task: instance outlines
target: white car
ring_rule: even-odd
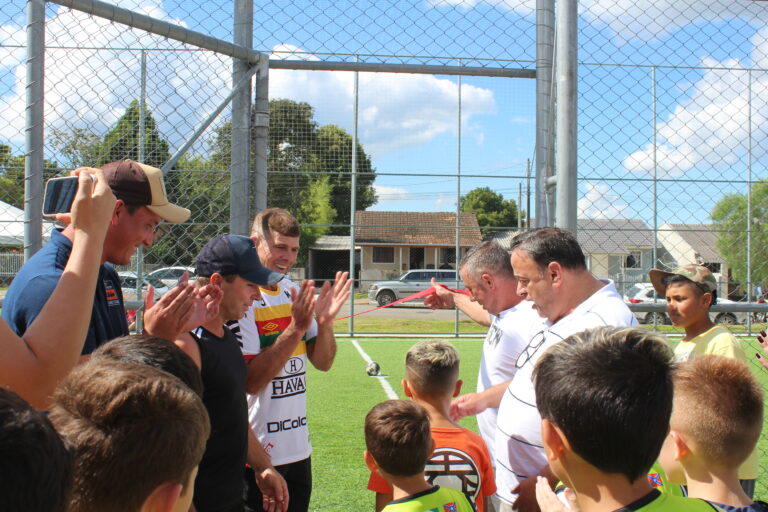
[[[157,280],[163,282],[167,288],[171,288],[176,285],[184,273],[186,271],[191,279],[195,277],[195,268],[183,266],[174,266],[170,267],[160,268],[146,274],[145,279],[150,281]]]
[[[635,283],[628,291],[624,298],[625,302],[629,304],[635,304],[648,302],[662,304],[666,303],[665,297],[658,297],[654,298],[655,291],[651,283]],[[713,322],[717,324],[733,325],[746,322],[746,313],[742,312],[713,312],[714,317]],[[635,316],[640,323],[653,324],[655,319],[657,324],[671,324],[671,321],[665,312],[634,312]],[[717,297],[717,304],[736,304],[736,302],[725,298]]]
[[[123,295],[125,301],[130,301],[137,300],[136,290],[138,277],[135,271],[120,271],[118,274]],[[142,297],[146,294],[148,285],[152,285],[155,291],[155,298],[159,298],[173,287],[166,284],[158,279],[151,278],[146,274],[142,280]]]
[[[450,269],[414,269],[404,273],[396,280],[381,281],[373,283],[370,287],[368,293],[369,300],[377,302],[380,307],[431,287],[431,279],[434,278],[442,284],[463,289],[464,285],[456,270]]]

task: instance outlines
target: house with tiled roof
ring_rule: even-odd
[[[462,212],[459,216],[459,225],[457,226],[455,212],[400,212],[378,211],[356,211],[355,216],[355,243],[360,248],[359,265],[361,282],[374,281],[393,278],[410,269],[429,268],[455,268],[456,257],[455,252],[458,231],[458,245],[462,254],[482,240],[481,232],[475,214],[470,212]],[[325,243],[322,237],[318,242]]]
[[[588,268],[596,277],[610,279],[615,282],[620,292],[624,292],[635,283],[648,282],[648,271],[654,267],[653,255],[654,241],[653,231],[640,219],[612,218],[608,219],[584,219],[577,219],[577,239],[585,255]],[[518,231],[505,231],[490,236],[503,246],[509,247],[511,240]],[[657,260],[660,255],[657,246]]]
[[[364,289],[370,282],[397,278],[406,270],[426,268],[455,268],[456,227],[456,215],[452,212],[413,212],[357,211],[355,217],[355,279]],[[350,236],[325,235],[317,239],[309,251],[308,276],[316,280],[333,280],[336,271],[349,269]],[[464,212],[459,215],[460,223],[458,229],[460,250],[462,255],[471,247],[483,240],[475,214]]]
[[[718,291],[719,296],[726,297],[736,283],[730,283],[730,270],[725,259],[717,248],[718,236],[714,226],[706,224],[687,224],[665,223],[659,227],[658,238],[664,249],[669,256],[669,260],[664,262],[670,268],[695,263],[703,265],[711,270],[722,286]]]

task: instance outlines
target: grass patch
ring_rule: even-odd
[[[308,415],[313,446],[313,468],[314,488],[310,510],[321,511],[373,510],[374,496],[366,487],[369,474],[362,460],[362,453],[364,449],[363,426],[364,417],[371,407],[387,398],[377,379],[367,376],[364,371],[365,363],[353,346],[350,339],[340,338],[338,342],[338,354],[333,369],[325,374],[310,368],[308,391]],[[371,358],[381,365],[383,374],[388,374],[388,380],[399,396],[403,397],[400,382],[404,375],[404,357],[409,347],[422,337],[412,338],[362,338],[357,341]],[[460,377],[464,380],[463,392],[472,392],[475,388],[483,340],[475,339],[455,339],[451,341],[459,351],[461,359]],[[758,445],[761,463],[755,498],[765,499],[768,494],[768,439],[762,435]],[[756,361],[754,354],[761,349],[753,338],[740,338],[751,363],[751,368],[764,389],[768,389],[768,372]],[[472,417],[463,419],[462,425],[477,432],[476,420]],[[386,323],[392,323],[392,319],[376,319]]]
[[[418,335],[441,334],[453,334],[455,330],[455,320],[446,320],[411,318],[392,318],[364,316],[354,319],[354,333],[391,334],[413,334]],[[482,326],[471,320],[459,320],[459,334],[478,334],[484,336],[487,331],[487,327]],[[349,333],[349,325],[348,320],[341,320],[334,323],[334,332],[339,333]]]
[[[339,339],[338,354],[332,370],[326,374],[310,368],[308,379],[308,418],[313,448],[313,490],[310,511],[325,511],[374,510],[374,493],[366,489],[369,473],[363,461],[362,453],[365,448],[363,433],[364,417],[373,406],[387,398],[378,380],[364,374],[365,363],[349,339]],[[404,398],[400,382],[404,376],[404,354],[420,338],[372,339],[357,340],[362,348],[381,365],[383,374],[387,374],[389,382],[400,398]],[[483,340],[452,340],[461,356],[460,376],[464,381],[464,392],[474,391]],[[462,419],[461,425],[477,431],[475,417]]]

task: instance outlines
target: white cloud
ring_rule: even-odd
[[[181,44],[142,31],[129,29],[80,12],[59,7],[56,15],[46,21],[46,40],[49,47],[46,52],[45,75],[45,115],[47,128],[70,129],[74,127],[87,127],[97,132],[103,132],[111,126],[133,99],[140,97],[140,51],[120,51],[115,48],[142,47],[168,50],[184,48]],[[194,127],[214,109],[230,88],[231,66],[229,59],[218,57],[209,52],[152,52],[147,52],[148,102],[162,134],[174,144],[178,144],[193,131]],[[25,74],[23,64],[16,59],[15,72],[16,85],[13,93],[0,98],[0,138],[12,141],[22,140],[25,98],[24,92]],[[127,7],[172,23],[183,25],[183,21],[170,18],[163,9],[160,1],[128,2]],[[0,32],[1,42],[18,40],[25,27],[5,27]],[[55,48],[72,46],[109,48],[105,50]]]
[[[647,41],[656,39],[693,23],[707,22],[740,18],[762,25],[766,12],[766,7],[759,2],[724,0],[689,0],[682,2],[675,0],[583,0],[580,4],[580,14],[588,21],[596,21],[607,25],[614,35],[623,40],[638,39]]]
[[[686,100],[677,105],[664,122],[658,124],[658,146],[656,151],[657,177],[679,177],[699,165],[714,166],[730,166],[741,160],[747,151],[751,116],[753,155],[763,155],[765,150],[761,149],[767,140],[765,126],[768,119],[768,74],[753,74],[751,88],[751,110],[749,103],[749,76],[747,71],[731,71],[724,69],[710,69],[705,71],[703,77],[693,85]],[[653,146],[649,143],[643,148],[632,153],[624,159],[623,164],[627,171],[649,175],[653,172]],[[734,68],[743,67],[742,63],[734,59],[718,62],[705,57],[701,64],[707,67]],[[755,56],[762,59],[768,46],[766,39],[762,37],[760,46],[754,49]]]
[[[454,211],[456,207],[456,199],[455,195],[439,193],[437,198],[434,203],[434,207],[433,211]]]
[[[579,5],[580,15],[588,21],[601,24],[607,27],[619,41],[637,39],[646,41],[655,40],[690,24],[740,18],[759,26],[763,26],[767,8],[759,1],[709,0],[688,0],[684,2],[677,0],[580,0]],[[428,5],[435,8],[446,7],[461,7],[469,9],[481,4],[501,7],[523,16],[532,16],[535,12],[535,0],[427,0]]]
[[[374,184],[373,186],[377,196],[379,198],[379,202],[386,201],[401,201],[410,199],[410,193],[407,189],[401,188],[378,185]]]
[[[365,146],[365,151],[375,155],[423,145],[443,134],[456,132],[458,85],[456,81],[428,75],[377,73],[359,73],[359,138]],[[320,71],[292,71],[276,69],[270,71],[270,95],[274,98],[288,98],[309,103],[315,107],[317,119],[323,124],[332,123],[350,129],[352,123],[354,92],[354,74],[350,72]],[[493,113],[497,110],[492,90],[463,83],[462,88],[462,128],[465,134],[474,136],[481,143],[483,139],[482,127],[471,122],[474,116]],[[297,52],[297,48],[293,47],[287,51]],[[282,46],[274,50],[284,50],[287,46]]]
[[[139,96],[140,56],[139,51],[49,49],[46,54],[45,99],[46,126],[57,128],[87,127],[98,133],[107,130],[122,113],[131,100]],[[456,132],[457,81],[428,75],[410,75],[379,73],[360,73],[359,138],[368,153],[373,155],[426,144],[442,134]],[[208,52],[148,51],[148,102],[162,134],[175,146],[180,145],[193,130],[219,103],[231,88],[231,59]],[[316,119],[322,124],[334,123],[350,130],[352,125],[353,72],[276,70],[270,70],[270,96],[308,102],[315,107]],[[123,48],[142,47],[168,50],[183,48],[180,44],[140,31],[128,29],[76,11],[60,8],[56,15],[47,20],[47,41],[50,46]],[[16,84],[13,93],[0,98],[0,140],[23,141],[25,71],[21,54],[12,53]],[[492,90],[464,83],[462,87],[462,121],[465,134],[483,140],[482,128],[472,121],[477,115],[495,113],[496,105]],[[130,6],[157,18],[181,24],[181,20],[170,19],[163,9],[161,0],[140,0]],[[320,60],[295,46],[284,44],[274,47],[272,58]],[[23,39],[24,27],[1,27],[0,43]]]
[[[535,13],[535,0],[426,0],[427,5],[438,8],[447,6],[454,7],[462,7],[466,9],[473,8],[482,3],[493,6],[500,7],[516,12],[524,16]]]
[[[628,208],[627,204],[620,202],[619,196],[611,191],[607,185],[602,185],[591,183],[587,183],[587,193],[577,201],[578,218],[594,218],[598,219],[617,218],[626,218],[625,212]]]

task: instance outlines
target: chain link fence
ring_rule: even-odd
[[[357,291],[350,314],[399,297],[383,281],[424,288],[434,273],[447,284],[459,285],[454,275],[458,257],[479,239],[493,237],[506,244],[517,230],[536,224],[536,119],[537,30],[536,7],[532,0],[425,0],[417,2],[257,2],[254,6],[253,48],[270,56],[266,204],[290,209],[305,226],[295,278],[332,279],[337,269],[353,272]],[[718,277],[721,308],[712,317],[742,334],[752,350],[751,334],[765,327],[765,311],[751,306],[764,302],[768,288],[766,139],[768,135],[768,3],[744,0],[624,1],[582,0],[578,7],[578,236],[595,276],[612,279],[637,309],[638,318],[660,330],[675,333],[648,283],[648,270],[700,262]],[[46,5],[44,178],[126,157],[162,167],[227,97],[233,85],[231,58],[53,4]],[[162,288],[163,269],[193,266],[194,256],[208,239],[231,229],[230,208],[232,117],[227,108],[177,162],[166,178],[171,199],[193,210],[188,223],[163,226],[155,245],[140,252],[131,266],[121,269],[127,299],[140,299],[143,279]],[[7,284],[23,261],[23,205],[26,21],[24,1],[0,0],[0,283]],[[120,6],[227,41],[234,40],[234,3],[133,0]],[[454,311],[441,316],[403,307],[348,320],[347,332],[475,334],[483,330]],[[255,101],[251,114],[251,147],[246,180],[257,184],[258,126],[265,112]],[[258,208],[253,186],[237,183],[250,192],[248,218]],[[551,133],[552,113],[543,116]]]
[[[333,70],[345,63],[462,67],[503,71],[535,68],[536,20],[531,2],[437,1],[385,4],[350,2],[295,4],[260,2],[255,8],[254,49],[270,54],[270,123],[267,204],[289,208],[307,228],[296,276],[326,279],[341,262],[356,273],[359,294],[371,284],[415,267],[442,264],[430,248],[457,250],[448,238],[417,246],[389,240],[408,255],[387,266],[372,261],[377,239],[355,240],[359,255],[353,265],[339,252],[352,246],[349,236],[352,210],[411,211],[417,226],[423,211],[455,212],[458,198],[463,209],[475,211],[482,235],[503,238],[531,220],[531,161],[534,154],[535,89],[532,80],[428,74],[361,73]],[[621,292],[645,300],[648,269],[696,262],[708,265],[718,276],[722,301],[760,302],[764,296],[768,270],[764,256],[766,198],[764,152],[766,30],[760,25],[767,7],[755,2],[691,2],[685,5],[582,2],[579,23],[579,233],[594,274],[615,280]],[[46,9],[46,66],[45,75],[46,177],[128,156],[160,167],[229,92],[231,59],[49,3]],[[231,124],[225,113],[195,143],[168,176],[169,194],[195,211],[189,224],[170,227],[161,241],[141,256],[142,272],[159,266],[188,265],[207,236],[227,230]],[[18,1],[3,3],[1,92],[3,189],[3,277],[12,277],[21,235],[24,87],[24,5]],[[225,3],[198,8],[182,2],[138,2],[129,8],[226,40],[233,39],[233,6]],[[721,316],[754,332],[761,313]],[[508,215],[491,215],[482,209],[489,199],[501,199]],[[328,70],[299,69],[302,63],[327,63]],[[642,320],[667,321],[665,314],[649,312]],[[486,188],[498,197],[488,198],[476,190]],[[357,183],[352,206],[352,174]]]

